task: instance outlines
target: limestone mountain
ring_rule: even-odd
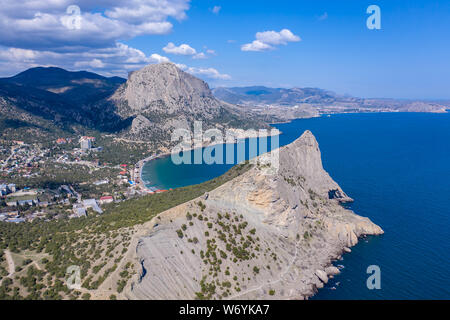
[[[207,83],[179,69],[174,63],[162,63],[147,66],[142,69],[129,74],[128,81],[119,88],[108,101],[117,107],[117,112],[123,119],[132,118],[133,122],[129,131],[125,135],[130,138],[144,140],[153,136],[165,141],[169,141],[170,133],[177,128],[191,129],[194,121],[203,121],[203,129],[216,128],[220,129],[229,128],[239,128],[243,129],[250,128],[265,128],[269,127],[250,111],[219,100],[214,97]]]
[[[152,143],[155,149],[166,148],[170,145],[170,133],[177,128],[191,128],[193,121],[203,121],[204,129],[213,128],[223,129],[228,128],[269,128],[263,118],[247,110],[221,101],[215,98],[205,82],[177,68],[174,64],[165,63],[151,66],[130,73],[128,80],[117,77],[106,77],[86,71],[73,72],[53,67],[43,67],[31,68],[12,77],[0,79],[0,107],[3,112],[0,120],[0,124],[9,134],[19,127],[26,138],[31,134],[42,137],[60,131],[72,132],[76,126],[76,131],[94,130],[133,140],[141,140]]]
[[[138,241],[134,264],[142,266],[140,274],[127,293],[128,298],[142,299],[304,299],[312,295],[327,282],[329,278],[340,271],[331,264],[357,243],[360,236],[382,234],[383,230],[368,219],[357,215],[339,204],[351,200],[323,168],[318,144],[311,132],[306,131],[299,139],[279,150],[279,170],[268,167],[265,161],[270,154],[260,155],[258,164],[253,164],[249,170],[201,197],[164,212],[152,220],[146,227],[146,232]]]

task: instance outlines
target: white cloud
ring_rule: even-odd
[[[126,77],[129,71],[139,69],[148,64],[170,62],[169,58],[157,53],[147,53],[122,43],[128,39],[144,35],[167,34],[173,30],[173,19],[180,21],[186,18],[186,13],[189,8],[190,0],[99,0],[94,2],[90,0],[60,0],[38,1],[34,0],[12,1],[0,0],[0,74],[5,77],[35,66],[57,66],[70,70],[78,70],[82,69],[99,73],[107,76],[116,75]],[[211,50],[198,51],[186,44],[178,47],[169,44],[163,52],[190,56],[195,59],[203,59],[213,54]],[[213,68],[190,67],[183,65],[183,69],[200,77],[208,79],[231,79],[229,75],[221,73]],[[73,28],[73,16],[68,16],[66,9],[71,5],[80,6],[80,28]]]
[[[56,0],[42,1],[30,0],[14,1],[0,0],[0,74],[7,75],[21,71],[26,68],[38,65],[55,65],[69,69],[87,68],[92,71],[98,70],[103,73],[119,73],[126,76],[126,70],[139,68],[146,64],[170,61],[169,59],[155,53],[148,56],[141,51],[123,44],[122,41],[133,38],[137,36],[167,34],[174,28],[170,19],[182,20],[186,18],[186,12],[189,8],[190,0],[99,0],[94,2],[90,0]],[[80,14],[67,12],[68,6],[79,6]],[[74,28],[74,19],[79,19],[79,27]]]
[[[197,51],[193,48],[187,44],[182,44],[178,47],[173,44],[175,43],[169,42],[163,49],[163,51],[170,54],[179,55],[192,56],[197,54]]]
[[[0,44],[7,46],[26,49],[79,50],[87,47],[94,48],[113,46],[116,41],[128,39],[141,35],[166,34],[172,31],[173,25],[168,19],[173,18],[180,20],[184,19],[189,8],[189,0],[100,0],[95,2],[84,0],[58,0],[46,1],[24,0],[22,1],[1,1],[0,12]],[[66,10],[69,5],[76,5],[81,8],[80,23],[80,29],[69,28],[76,16],[67,14]],[[102,8],[101,13],[97,8]]]
[[[169,42],[163,49],[163,51],[169,54],[179,55],[186,56],[190,56],[194,59],[206,59],[209,57],[203,52],[196,52],[198,51],[190,46],[190,45],[186,44],[182,44],[178,46],[171,42]],[[212,50],[207,50],[208,55],[209,54],[214,54],[216,53]]]
[[[9,48],[9,49],[2,51],[0,51],[0,60],[19,61],[31,61],[36,58],[37,54],[38,53],[32,50],[31,50],[16,48]]]
[[[284,29],[279,32],[273,31],[256,32],[256,39],[251,43],[245,44],[241,46],[241,51],[258,51],[256,52],[271,50],[275,49],[275,46],[280,45],[286,45],[290,42],[297,42],[301,41],[300,37],[294,34],[288,29]]]
[[[215,14],[219,14],[220,10],[221,10],[221,6],[214,6],[211,11]]]
[[[227,74],[222,74],[217,70],[213,68],[207,68],[189,67],[183,64],[176,64],[176,66],[184,71],[197,76],[201,77],[205,77],[210,79],[221,80],[231,80],[231,76]]]
[[[81,69],[99,73],[107,76],[118,75],[126,78],[129,71],[140,69],[146,65],[172,61],[168,58],[155,53],[147,56],[140,50],[118,42],[115,47],[111,48],[94,49],[83,53],[58,53],[47,51],[28,50],[17,48],[8,48],[0,47],[0,69],[3,76],[9,76],[30,67],[41,66],[57,66],[71,70],[79,70]],[[222,74],[216,68],[190,67],[183,64],[175,64],[181,69],[187,72],[205,79],[222,80],[230,80],[231,76],[227,74]]]
[[[317,20],[321,21],[326,20],[328,18],[328,14],[329,13],[325,12],[317,18],[319,19]]]
[[[206,57],[205,53],[201,52],[193,56],[193,59],[207,59],[207,55]]]
[[[256,35],[256,39],[267,44],[276,45],[282,44],[284,45],[288,43],[289,42],[297,42],[301,40],[298,36],[294,35],[291,31],[287,29],[284,29],[279,32],[272,31],[258,32]]]
[[[115,6],[111,9],[105,11],[105,15],[111,18],[122,20],[132,23],[142,24],[149,20],[154,21],[163,21],[167,19],[167,17],[173,17],[178,20],[182,20],[186,18],[185,11],[189,9],[189,1],[183,0],[133,0],[129,1],[115,1],[120,2],[120,6]]]
[[[87,67],[96,69],[103,68],[104,68],[105,64],[99,59],[95,58],[97,59],[93,59],[90,61],[79,61],[75,62],[74,66],[78,68],[82,68]]]
[[[168,58],[155,53],[147,56],[140,50],[128,46],[118,42],[114,47],[108,48],[92,49],[81,53],[75,52],[61,52],[43,51],[15,48],[8,48],[0,47],[0,69],[3,76],[10,75],[22,71],[27,68],[37,66],[57,66],[71,70],[76,70],[85,69],[103,74],[111,73],[126,77],[127,71],[141,68],[145,65],[164,62],[171,62]]]
[[[227,74],[222,74],[217,70],[213,68],[201,68],[191,67],[186,70],[186,71],[191,74],[200,76],[204,76],[211,79],[230,80],[231,80],[231,76]]]
[[[150,57],[149,62],[159,63],[170,62],[170,59],[166,57],[162,56],[158,54],[152,54]]]
[[[274,49],[274,47],[262,42],[258,40],[255,40],[251,43],[242,45],[241,48],[242,51],[262,51]]]

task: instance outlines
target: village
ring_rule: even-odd
[[[103,146],[95,146],[96,137],[82,136],[78,141],[67,138],[57,138],[53,145],[42,147],[36,145],[27,144],[22,141],[13,141],[8,145],[0,147],[1,160],[0,179],[0,222],[8,222],[12,223],[31,222],[37,219],[49,220],[53,219],[86,217],[91,214],[102,214],[106,205],[153,193],[157,193],[165,191],[146,187],[144,182],[140,178],[142,166],[155,156],[152,156],[135,164],[127,164],[111,165],[94,159],[96,154],[103,151]],[[76,174],[79,181],[72,184],[70,177]],[[52,181],[48,183],[46,179],[49,175]],[[56,179],[60,175],[62,179]]]

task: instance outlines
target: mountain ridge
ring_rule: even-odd
[[[387,98],[380,99],[372,98],[360,98],[347,95],[341,95],[325,89],[307,87],[303,88],[296,87],[292,88],[271,88],[263,86],[252,86],[248,87],[220,87],[213,89],[214,95],[220,99],[228,102],[248,106],[283,106],[287,107],[300,106],[307,106],[315,108],[321,113],[346,112],[372,112],[376,111],[393,112],[401,111],[406,112],[446,112],[448,105],[435,102],[414,99],[412,100],[393,99]]]
[[[265,154],[246,172],[198,198],[166,211],[154,218],[142,228],[132,263],[143,267],[126,293],[127,298],[134,299],[306,299],[312,295],[340,270],[331,264],[357,243],[359,237],[369,234],[378,235],[383,233],[382,229],[367,218],[361,217],[338,204],[351,200],[323,168],[318,144],[311,132],[306,131],[300,138],[279,150],[280,167],[276,172],[266,165],[271,153]]]
[[[89,130],[95,130],[101,133],[112,134],[132,140],[152,142],[155,150],[161,149],[165,150],[171,145],[170,134],[176,128],[190,129],[194,120],[203,121],[205,129],[216,128],[223,130],[227,128],[270,128],[267,124],[249,111],[218,100],[212,94],[207,83],[179,69],[173,64],[162,64],[150,65],[130,73],[128,80],[117,77],[108,78],[94,73],[83,71],[74,72],[54,67],[38,67],[29,69],[14,76],[0,79],[0,109],[13,111],[8,114],[4,113],[3,117],[6,128],[11,121],[21,121],[24,125],[28,122],[32,127],[38,119],[42,129],[52,133],[55,125],[69,134],[74,131],[81,132]]]

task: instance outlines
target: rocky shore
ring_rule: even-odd
[[[142,267],[140,276],[135,279],[127,293],[127,298],[136,299],[306,299],[327,283],[328,279],[338,273],[339,269],[333,266],[333,262],[358,242],[358,238],[365,235],[379,235],[384,231],[367,218],[361,217],[342,207],[339,202],[352,201],[323,169],[318,144],[311,132],[307,131],[293,143],[280,149],[280,167],[278,171],[273,171],[265,165],[255,164],[252,169],[198,199],[186,203],[162,213],[147,224],[137,244],[135,262]]]

